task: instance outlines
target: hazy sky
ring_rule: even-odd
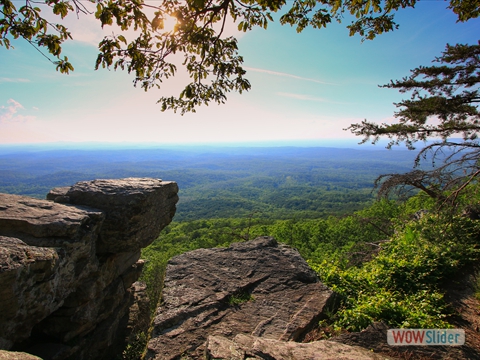
[[[68,20],[75,40],[64,46],[63,55],[68,56],[76,69],[71,75],[62,75],[56,72],[53,65],[31,46],[23,41],[13,41],[14,50],[0,49],[0,143],[75,142],[92,141],[113,142],[201,143],[288,140],[308,140],[353,137],[342,129],[353,123],[366,119],[380,122],[391,121],[395,108],[393,104],[408,96],[391,89],[382,89],[377,86],[410,74],[409,70],[420,65],[427,65],[444,50],[446,43],[477,43],[480,29],[480,19],[472,20],[466,23],[456,23],[456,18],[443,1],[425,1],[417,4],[416,9],[401,10],[397,16],[401,29],[362,43],[360,37],[348,37],[347,21],[339,25],[335,23],[322,30],[307,29],[299,35],[292,27],[272,23],[267,30],[259,29],[240,35],[239,46],[252,87],[251,91],[242,95],[231,93],[225,105],[202,107],[194,114],[179,115],[172,112],[162,112],[156,102],[163,92],[153,89],[146,93],[141,89],[133,87],[132,76],[119,71],[93,70],[96,57],[96,45],[101,38],[101,31],[97,22],[88,18]],[[187,80],[181,75],[164,84],[165,93],[178,93]]]

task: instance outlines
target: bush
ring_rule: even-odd
[[[310,262],[325,284],[341,295],[343,305],[333,318],[333,326],[351,331],[358,331],[364,329],[373,321],[383,321],[389,326],[397,328],[450,328],[446,318],[451,312],[444,300],[442,285],[460,270],[480,259],[479,244],[480,225],[477,220],[441,213],[424,215],[420,220],[407,223],[387,242],[382,244],[381,251],[370,261],[359,267],[348,267],[337,261]]]

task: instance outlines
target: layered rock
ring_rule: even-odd
[[[131,286],[139,277],[143,264],[140,259],[140,249],[153,241],[161,230],[173,219],[178,189],[175,183],[152,179],[99,180],[78,183],[70,188],[54,189],[48,196],[48,201],[12,195],[0,194],[0,309],[0,348],[25,350],[46,359],[64,359],[109,358],[122,347],[129,318],[129,309],[134,297],[134,290]]]
[[[272,237],[262,237],[252,241],[233,244],[228,248],[200,249],[177,256],[170,260],[167,266],[163,295],[163,303],[155,316],[153,334],[148,346],[147,359],[173,359],[188,356],[199,359],[204,357],[205,345],[208,336],[219,336],[231,339],[240,333],[280,341],[291,341],[298,340],[330,310],[334,307],[335,294],[320,282],[315,273],[301,257],[297,251],[285,245],[279,245]]]
[[[120,180],[99,180],[83,182],[79,182],[69,188],[55,188],[47,195],[47,199],[79,205],[86,205],[105,212],[105,220],[100,232],[96,247],[97,253],[117,253],[142,248],[150,244],[164,227],[169,224],[175,213],[175,205],[178,200],[178,188],[175,182],[164,182],[160,180],[147,178],[129,178]]]
[[[1,295],[0,330],[0,344],[4,349],[29,337],[33,326],[63,305],[68,296],[94,271],[98,270],[98,261],[95,255],[95,242],[104,217],[102,213],[96,210],[79,209],[46,201],[12,195],[0,194],[0,288]]]

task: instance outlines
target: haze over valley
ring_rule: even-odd
[[[412,166],[415,153],[399,149],[389,151],[378,147],[373,150],[325,147],[184,147],[173,148],[131,148],[61,149],[52,148],[44,150],[9,147],[4,147],[0,156],[0,192],[25,195],[41,198],[53,187],[68,186],[78,181],[102,178],[148,177],[176,181],[180,188],[178,208],[175,221],[209,218],[245,217],[256,211],[260,217],[275,218],[289,218],[297,216],[312,218],[348,213],[358,210],[371,202],[375,196],[372,191],[375,178],[381,174],[408,171]]]

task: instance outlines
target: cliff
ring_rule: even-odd
[[[129,309],[132,304],[136,287],[131,285],[139,278],[143,264],[140,258],[140,250],[152,242],[163,228],[170,223],[175,213],[178,188],[176,183],[144,178],[130,178],[118,180],[99,180],[77,183],[73,187],[53,189],[44,201],[15,195],[0,194],[0,310],[0,349],[24,351],[46,359],[111,359],[123,349],[129,315]]]

